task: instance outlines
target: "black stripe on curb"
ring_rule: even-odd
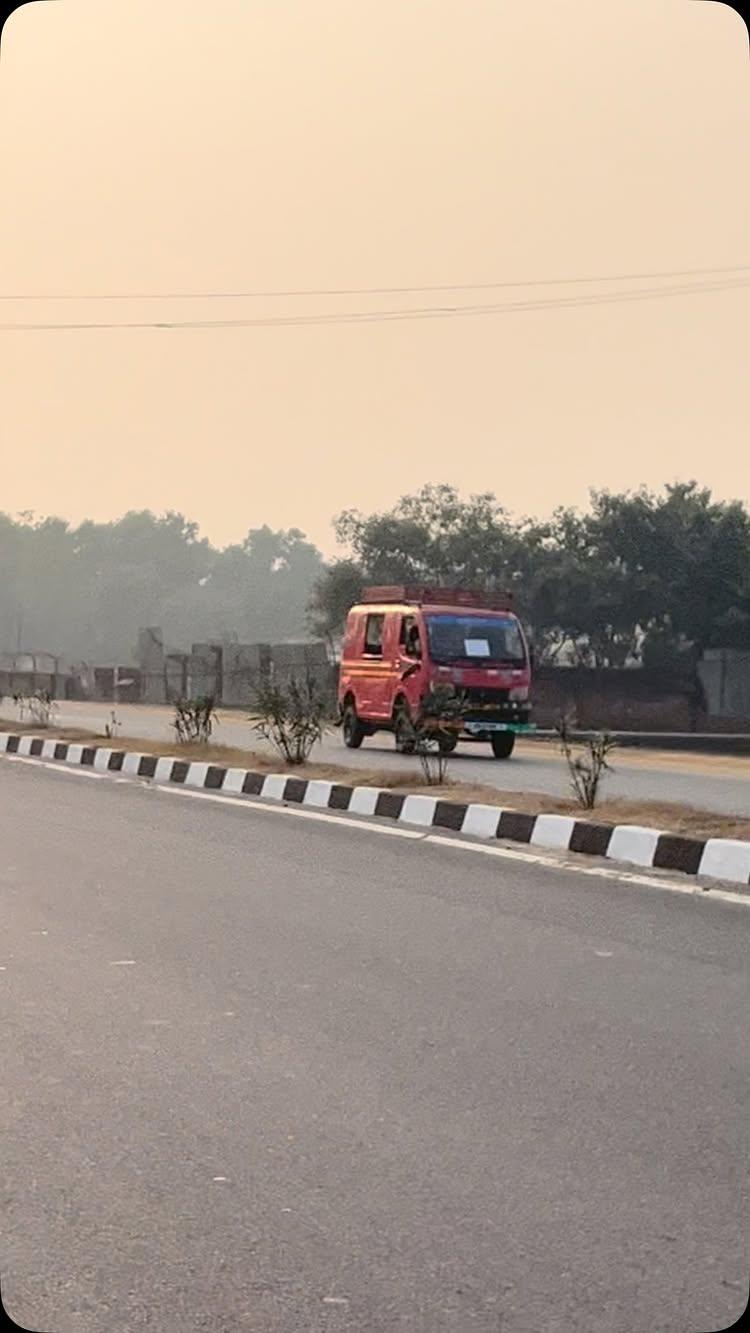
[[[613,832],[612,826],[605,825],[582,821],[575,821],[569,845],[569,851],[601,856],[606,855]]]
[[[123,766],[125,757],[125,752],[121,751],[113,751],[110,755],[108,763],[108,770],[112,772],[120,772]]]
[[[260,795],[264,781],[264,775],[248,771],[245,775],[243,782],[242,789],[243,794],[252,795]]]
[[[44,742],[41,738],[36,738],[32,740],[30,748],[30,755],[33,757],[39,757],[42,753]]]
[[[381,816],[398,819],[401,813],[405,798],[403,794],[386,791],[381,791],[378,796],[374,812],[376,816]]]
[[[530,843],[537,817],[522,812],[503,810],[500,816],[496,837],[500,839],[506,839],[526,843]]]
[[[92,747],[84,747],[81,756],[81,765],[90,767],[94,765],[96,753],[96,748]]]
[[[286,781],[284,791],[283,799],[291,802],[302,803],[306,793],[308,784],[307,780],[294,777],[289,777]]]
[[[698,873],[705,846],[703,841],[682,836],[666,834],[662,834],[657,843],[653,859],[654,868],[677,870],[694,875]]]
[[[69,747],[67,743],[58,743],[55,745],[54,758],[57,760],[66,760],[67,758]]]
[[[17,753],[19,748],[21,738],[18,736],[12,735],[8,737],[6,749],[6,753],[11,754]]]
[[[170,782],[181,785],[185,783],[190,767],[190,763],[186,761],[174,760],[170,777]]]
[[[464,821],[468,805],[455,802],[438,800],[435,810],[433,821],[433,826],[445,828],[453,831],[460,832]]]
[[[158,760],[157,756],[149,755],[143,755],[140,759],[137,774],[140,777],[153,778],[155,774]]]
[[[219,790],[222,788],[226,775],[227,770],[222,767],[210,765],[207,771],[205,782],[205,789]]]
[[[328,808],[333,810],[348,811],[352,794],[354,789],[341,784],[333,784],[329,795]]]

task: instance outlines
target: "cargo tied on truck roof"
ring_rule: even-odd
[[[403,584],[365,587],[362,594],[362,602],[366,604],[412,603],[419,605],[437,605],[462,606],[498,610],[512,609],[513,601],[513,594],[509,592],[502,593],[486,592],[471,589],[422,584]]]
[[[345,745],[358,749],[364,739],[382,730],[394,733],[397,751],[410,754],[414,749],[415,725],[429,715],[429,700],[437,687],[447,687],[462,700],[460,716],[439,729],[439,746],[445,753],[453,750],[460,739],[489,742],[497,759],[510,757],[517,733],[532,731],[530,716],[531,655],[510,594],[430,584],[412,584],[367,586],[359,603],[348,612],[340,666],[338,698]]]

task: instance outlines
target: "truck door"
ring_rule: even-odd
[[[418,698],[420,693],[421,671],[423,664],[423,647],[418,619],[412,612],[398,615],[398,637],[397,650],[394,656],[396,669],[394,673],[390,701],[391,713],[397,693],[403,693],[409,700],[411,712],[416,713]]]
[[[365,618],[360,697],[359,714],[366,718],[379,718],[383,716],[385,689],[385,673],[389,670],[389,665],[384,655],[385,614],[381,612],[370,612]]]

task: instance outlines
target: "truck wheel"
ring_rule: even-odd
[[[367,733],[365,727],[358,718],[353,704],[348,704],[343,712],[342,729],[344,743],[347,748],[356,749],[360,747]]]
[[[515,734],[512,732],[500,732],[494,734],[491,738],[491,744],[494,757],[498,759],[506,759],[510,757],[513,751],[515,742]]]
[[[415,739],[407,710],[402,707],[396,712],[394,720],[394,728],[395,744],[397,752],[403,754],[413,754],[415,750]]]

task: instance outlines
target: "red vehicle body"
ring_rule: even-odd
[[[463,698],[465,712],[452,733],[441,736],[441,749],[453,749],[459,738],[490,743],[497,759],[510,757],[517,733],[533,730],[530,720],[531,655],[520,623],[510,606],[510,599],[448,588],[403,586],[365,589],[361,603],[349,610],[340,665],[338,698],[345,745],[357,749],[365,737],[381,730],[395,732],[397,750],[413,750],[413,722],[419,718],[423,699],[438,684],[449,683]]]

